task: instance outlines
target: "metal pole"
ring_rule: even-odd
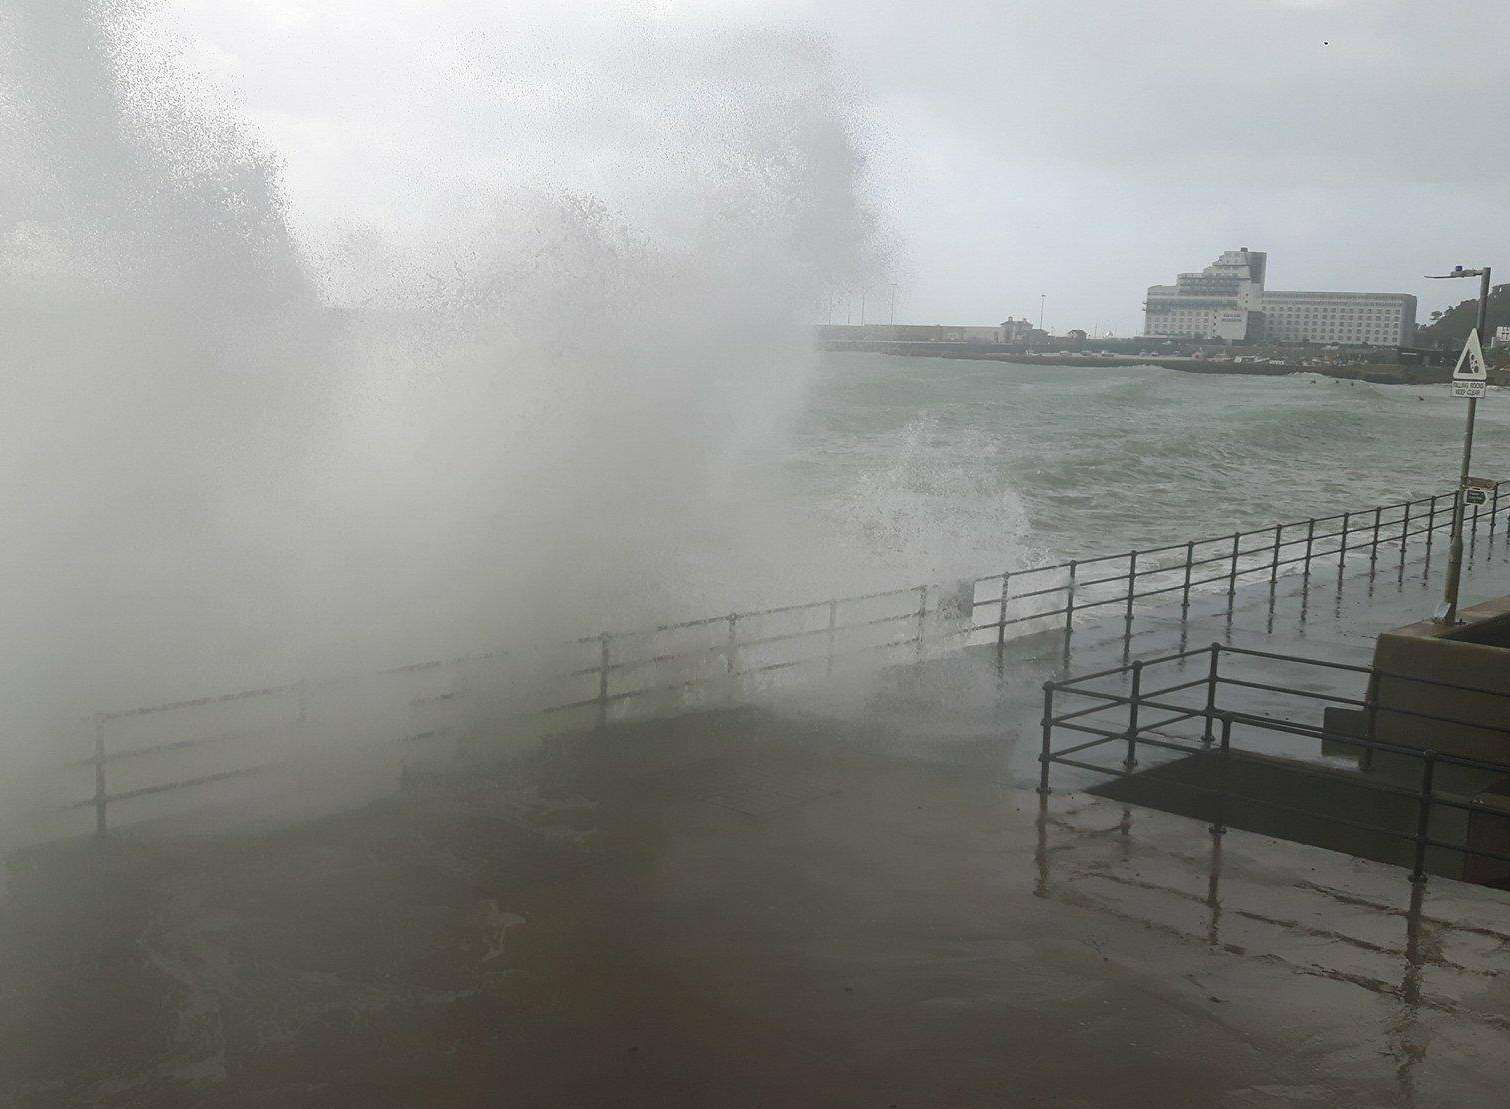
[[[1219,664],[1220,644],[1213,642],[1210,649],[1210,660],[1207,684],[1207,701],[1204,713],[1206,724],[1202,739],[1202,744],[1208,746],[1216,739],[1213,730],[1219,673]]]
[[[728,698],[731,703],[738,701],[738,689],[736,672],[738,664],[737,651],[737,614],[730,614],[727,619],[728,624],[726,650],[726,668],[728,676]]]
[[[108,797],[106,789],[105,766],[105,719],[103,715],[96,714],[95,719],[95,787],[94,804],[96,819],[96,835],[105,836],[107,829],[107,813]]]
[[[917,615],[918,626],[917,643],[917,657],[920,662],[924,659],[926,647],[925,641],[926,633],[927,595],[928,587],[924,585],[919,587],[919,607]]]
[[[1009,589],[1010,577],[1010,572],[1005,572],[1002,576],[997,648],[999,661],[1004,651],[1005,631],[1007,624],[1008,605],[1010,597]]]
[[[1068,564],[1068,569],[1065,631],[1066,637],[1066,651],[1068,648],[1068,641],[1073,629],[1073,617],[1076,579],[1077,565],[1075,560],[1071,560]]]
[[[1371,668],[1365,696],[1365,738],[1370,745],[1363,748],[1359,758],[1359,769],[1366,772],[1372,769],[1374,758],[1374,749],[1372,745],[1377,739],[1378,698],[1379,686],[1378,669]]]
[[[1351,512],[1345,512],[1343,516],[1343,522],[1339,550],[1339,579],[1341,578],[1344,567],[1348,541]]]
[[[1496,519],[1499,508],[1499,500],[1500,484],[1497,482],[1492,492],[1492,497],[1489,515],[1489,535],[1492,542],[1496,526]]]
[[[1133,620],[1133,611],[1136,580],[1137,551],[1133,550],[1129,554],[1128,589],[1126,598],[1125,617],[1125,638],[1130,638]]]
[[[1309,579],[1312,558],[1315,526],[1315,519],[1311,518],[1307,523],[1307,530],[1304,560],[1304,577]]]
[[[1231,602],[1235,595],[1235,590],[1241,533],[1234,533],[1229,576],[1229,609],[1231,606]]]
[[[1276,525],[1273,550],[1271,561],[1271,572],[1270,581],[1272,587],[1277,581],[1277,577],[1279,561],[1279,555],[1281,544],[1281,536],[1283,525]]]
[[[829,677],[833,675],[834,658],[836,650],[837,600],[831,600],[828,604],[827,653],[827,661],[826,672]]]
[[[1436,618],[1440,623],[1456,624],[1463,553],[1463,490],[1469,476],[1475,423],[1477,398],[1469,397],[1459,487],[1454,491],[1454,503],[1452,537],[1442,605],[1436,614]],[[1485,332],[1490,291],[1491,270],[1486,265],[1481,272],[1481,285],[1477,317],[1477,332],[1481,341]]]
[[[1402,528],[1400,536],[1400,554],[1403,561],[1406,552],[1410,521],[1411,502],[1407,501],[1404,506],[1404,512],[1402,520]]]
[[[1381,505],[1374,510],[1374,519],[1372,532],[1370,561],[1371,565],[1376,564],[1377,558],[1382,509]]]
[[[1128,729],[1126,738],[1127,752],[1123,768],[1130,770],[1136,767],[1136,742],[1138,734],[1138,720],[1141,691],[1142,671],[1144,664],[1142,660],[1137,660],[1132,663],[1132,678],[1129,708]]]
[[[1050,793],[1049,780],[1053,718],[1053,702],[1054,682],[1050,680],[1043,683],[1044,697],[1042,723],[1042,744],[1040,758],[1040,777],[1039,794],[1046,797]]]
[[[1430,500],[1430,504],[1427,533],[1427,545],[1429,550],[1434,540],[1434,536],[1436,528],[1435,519],[1437,511],[1437,503],[1438,495],[1433,495]]]
[[[1186,557],[1184,569],[1182,604],[1182,619],[1188,614],[1193,562],[1193,553],[1194,541],[1186,543]]]
[[[1425,862],[1429,836],[1429,827],[1435,765],[1437,756],[1435,751],[1428,750],[1424,752],[1424,761],[1421,787],[1418,803],[1418,823],[1414,864],[1412,875],[1412,882],[1419,882],[1425,879]]]
[[[601,633],[600,638],[600,660],[597,722],[599,728],[606,727],[608,716],[608,696],[610,665],[610,638],[608,633]]]
[[[1222,717],[1222,724],[1219,753],[1218,772],[1217,807],[1216,819],[1210,828],[1211,833],[1219,835],[1228,831],[1225,820],[1226,798],[1228,785],[1230,750],[1230,742],[1232,723],[1230,716],[1224,713]]]

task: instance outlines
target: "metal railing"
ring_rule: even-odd
[[[752,610],[577,638],[533,650],[530,664],[516,651],[488,651],[315,681],[299,681],[94,715],[92,752],[68,765],[93,768],[93,794],[62,807],[94,809],[96,831],[107,830],[111,805],[249,775],[283,764],[283,759],[240,765],[211,765],[194,774],[149,775],[135,784],[110,781],[110,768],[231,744],[250,735],[176,723],[194,710],[254,703],[273,721],[259,721],[261,731],[305,728],[319,699],[370,680],[442,675],[447,687],[438,692],[418,692],[404,704],[416,719],[381,742],[413,745],[460,739],[463,726],[433,719],[441,706],[453,708],[485,687],[512,682],[510,666],[522,666],[516,686],[548,691],[537,703],[509,703],[506,716],[572,728],[605,725],[634,703],[684,707],[738,704],[783,674],[805,672],[830,677],[841,666],[924,659],[931,651],[994,638],[999,659],[1008,639],[1046,628],[1063,629],[1066,659],[1075,628],[1106,614],[1122,619],[1124,641],[1130,644],[1138,604],[1179,597],[1182,618],[1188,617],[1193,593],[1224,585],[1230,613],[1239,584],[1267,577],[1272,586],[1289,566],[1309,577],[1313,566],[1336,559],[1339,581],[1351,555],[1367,551],[1371,568],[1382,550],[1397,550],[1403,568],[1409,542],[1423,536],[1428,552],[1437,532],[1450,526],[1453,493],[1102,557],[1019,568],[958,583],[952,590],[925,584],[853,596]],[[194,730],[185,738],[134,742],[118,734],[122,723],[153,717],[168,731]],[[1491,537],[1510,502],[1496,485],[1481,522]],[[1477,535],[1482,517],[1476,505],[1464,524]],[[977,622],[983,609],[994,618]]]
[[[522,661],[521,684],[556,689],[578,687],[580,694],[549,704],[509,704],[506,716],[539,722],[577,717],[576,725],[606,727],[616,707],[633,700],[667,696],[682,704],[699,695],[707,706],[738,704],[754,693],[754,683],[796,668],[817,668],[830,677],[840,668],[880,657],[910,661],[923,659],[939,637],[946,640],[949,632],[938,625],[940,591],[922,585],[817,602],[782,606],[585,637],[550,645],[547,666],[510,651],[483,652],[313,681],[298,681],[93,715],[91,753],[66,765],[93,769],[93,794],[62,806],[63,810],[93,808],[97,834],[108,831],[112,806],[173,791],[205,786],[274,769],[290,759],[262,760],[185,775],[160,775],[138,785],[110,781],[113,768],[210,749],[225,749],[277,731],[299,732],[320,716],[320,704],[369,682],[439,676],[442,689],[413,691],[400,702],[410,713],[406,726],[394,728],[378,746],[460,740],[463,726],[434,719],[439,712],[454,708],[486,686],[509,681],[509,664]],[[201,721],[184,724],[197,710],[245,708],[255,718],[250,727],[168,740],[135,741],[119,734],[123,725],[154,717],[165,731],[205,727]]]
[[[986,622],[973,622],[972,632],[996,631],[998,647],[1004,647],[1009,629],[1019,625],[1059,626],[1066,637],[1066,652],[1078,618],[1103,608],[1122,618],[1129,639],[1140,600],[1179,598],[1182,615],[1188,614],[1193,593],[1211,585],[1223,586],[1230,602],[1240,584],[1266,580],[1275,585],[1281,573],[1295,567],[1308,579],[1315,564],[1335,559],[1339,579],[1346,573],[1349,555],[1367,553],[1370,566],[1376,566],[1381,551],[1397,550],[1402,564],[1410,540],[1424,536],[1429,549],[1439,531],[1450,530],[1455,491],[1404,502],[1287,523],[1111,555],[1014,570],[975,579],[976,592],[986,585],[989,596],[972,602],[975,612],[985,608],[994,618]],[[1496,484],[1483,507],[1472,505],[1464,520],[1465,531],[1477,537],[1481,524],[1492,538],[1500,514],[1510,507],[1510,496],[1501,497],[1502,482]]]
[[[1493,809],[1440,782],[1444,770],[1456,771],[1459,781],[1486,776],[1481,782],[1510,776],[1510,760],[1500,762],[1439,750],[1444,728],[1503,735],[1510,744],[1510,697],[1504,691],[1381,670],[1373,667],[1213,643],[1208,647],[1183,651],[1044,684],[1038,792],[1049,795],[1051,767],[1057,764],[1095,774],[1126,778],[1139,773],[1139,752],[1216,759],[1215,786],[1160,775],[1159,785],[1207,796],[1216,802],[1212,832],[1224,833],[1227,809],[1234,801],[1413,844],[1412,879],[1424,878],[1429,848],[1510,864],[1510,853],[1432,835],[1433,813],[1452,810],[1510,821],[1510,808]],[[1236,792],[1230,781],[1235,757],[1281,759],[1285,773],[1314,776],[1414,802],[1416,815],[1414,830],[1367,823],[1333,812],[1304,808],[1275,797]],[[1233,706],[1232,691],[1263,694],[1268,700],[1291,699],[1360,712],[1363,726],[1356,733],[1260,708]],[[1381,682],[1423,686],[1448,696],[1468,694],[1491,700],[1489,715],[1469,718],[1410,707],[1409,700],[1379,700]],[[1296,739],[1357,751],[1359,771],[1347,773],[1273,749]],[[1302,668],[1309,684],[1262,681],[1223,669],[1223,658]],[[1415,786],[1401,784],[1396,776],[1366,772],[1380,753],[1417,768]],[[1379,721],[1386,716],[1412,724],[1420,742],[1379,739]],[[1149,689],[1149,672],[1163,667],[1188,672],[1194,664],[1201,673]],[[1094,752],[1110,747],[1122,758],[1112,764],[1088,761]],[[1198,722],[1200,734],[1186,737],[1170,730]],[[1235,736],[1253,739],[1248,751],[1236,751]],[[1075,742],[1055,746],[1057,733],[1071,733]],[[1088,686],[1110,680],[1126,692]],[[1190,703],[1191,691],[1199,691],[1197,703]],[[1065,711],[1064,699],[1076,702]]]

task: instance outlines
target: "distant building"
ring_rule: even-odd
[[[1016,342],[1023,342],[1033,337],[1033,333],[1037,330],[1029,320],[1025,319],[1019,320],[1009,316],[1001,325],[1004,341],[1009,343]]]
[[[1414,336],[1417,298],[1407,293],[1287,292],[1265,292],[1262,337],[1276,341],[1373,345],[1378,346],[1408,346]]]
[[[1149,287],[1145,304],[1145,333],[1149,335],[1241,340],[1251,337],[1261,329],[1262,305],[1267,256],[1265,252],[1250,252],[1244,247],[1237,251],[1227,251],[1200,273],[1180,273],[1174,286],[1160,285]]]
[[[1399,346],[1411,343],[1415,329],[1416,297],[1400,293],[1269,291],[1264,288],[1267,254],[1243,249],[1225,252],[1202,272],[1178,275],[1176,286],[1150,286],[1145,304],[1145,333],[1149,335],[1228,340],[1266,339],[1275,341]]]

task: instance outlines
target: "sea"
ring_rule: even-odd
[[[1065,560],[1179,542],[1431,495],[1457,485],[1468,401],[1452,397],[1446,385],[1382,385],[1303,373],[1281,376],[1195,374],[1145,365],[1082,368],[861,353],[827,353],[814,374],[774,485],[835,531],[865,536],[871,569],[916,577],[983,575],[1037,560]],[[1478,406],[1472,471],[1478,476],[1510,478],[1510,397],[1493,390]]]

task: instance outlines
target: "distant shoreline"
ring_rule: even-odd
[[[987,346],[955,343],[828,342],[820,344],[822,350],[877,353],[900,357],[926,357],[1008,362],[1020,364],[1085,368],[1108,368],[1133,365],[1150,365],[1184,372],[1215,375],[1274,376],[1309,373],[1345,380],[1360,380],[1377,384],[1418,385],[1447,383],[1453,371],[1448,366],[1407,366],[1381,363],[1340,366],[1323,366],[1296,364],[1242,363],[1178,357],[1155,357],[1128,355],[1098,356],[1079,354],[1035,354],[1005,351]],[[1490,383],[1498,385],[1510,384],[1510,372],[1490,369]]]

